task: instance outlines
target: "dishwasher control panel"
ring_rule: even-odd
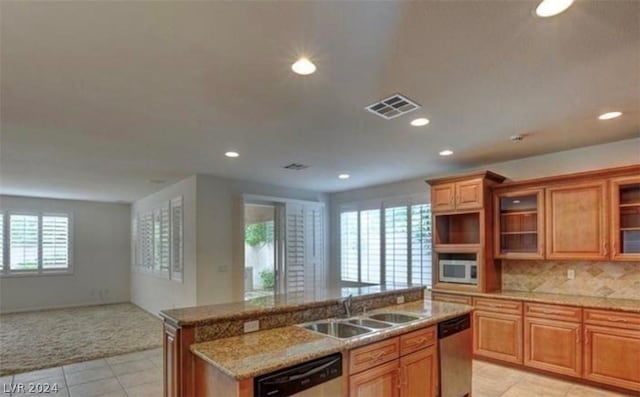
[[[254,397],[287,397],[342,376],[342,356],[340,352],[332,355],[300,364],[281,370],[255,378],[254,381]]]

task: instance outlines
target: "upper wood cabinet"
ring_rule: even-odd
[[[494,254],[495,258],[512,259],[544,259],[544,188],[535,189],[518,189],[496,190],[494,197]]]
[[[606,181],[601,181],[566,184],[547,188],[545,200],[546,212],[545,222],[546,230],[546,259],[568,259],[601,260],[608,258],[609,250],[607,212],[608,214]]]
[[[485,204],[485,198],[489,187],[497,183],[501,183],[505,178],[492,172],[486,171],[486,172],[468,175],[437,179],[427,181],[431,187],[431,208],[433,213],[445,212],[479,210],[484,208]]]
[[[611,192],[611,237],[612,259],[617,260],[640,261],[640,176],[631,176],[612,179],[610,188]]]

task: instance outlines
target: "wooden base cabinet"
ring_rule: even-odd
[[[506,314],[494,312],[482,311],[474,311],[473,316],[474,337],[473,344],[474,354],[480,356],[519,364],[523,364],[523,343],[522,339],[523,331],[523,322],[522,315]]]
[[[585,359],[584,378],[589,380],[632,390],[640,391],[640,330],[624,329],[589,325],[585,325],[584,335],[585,341]]]
[[[525,318],[524,344],[524,364],[530,367],[537,368],[561,374],[577,377],[582,376],[582,342],[581,337],[582,327],[581,323],[573,323],[569,322],[536,318]]]
[[[364,397],[379,396],[400,397],[400,385],[399,378],[400,370],[398,366],[398,359],[385,364],[383,364],[360,373],[350,376],[349,383],[349,397]]]
[[[400,376],[401,380],[400,397],[435,397],[437,388],[437,371],[438,363],[435,345],[400,358]]]
[[[349,397],[435,397],[438,383],[437,336],[435,327],[430,327],[355,349],[349,353]]]

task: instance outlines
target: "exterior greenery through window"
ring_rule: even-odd
[[[429,204],[417,204],[387,205],[383,203],[377,208],[354,210],[347,209],[340,212],[340,253],[341,281],[380,284],[416,284],[431,285],[431,213]]]
[[[71,269],[70,241],[71,235],[71,223],[69,214],[26,213],[0,212],[0,267],[2,274],[39,273],[67,271]]]

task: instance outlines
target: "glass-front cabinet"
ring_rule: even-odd
[[[616,178],[611,181],[611,232],[612,258],[615,260],[630,260],[635,261],[640,260],[640,176]]]
[[[529,189],[527,190],[512,190],[496,191],[494,198],[494,228],[495,232],[494,239],[494,254],[496,258],[544,259],[544,198],[543,189]]]

